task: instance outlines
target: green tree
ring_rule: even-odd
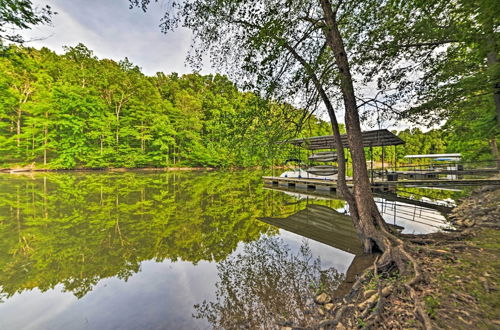
[[[0,46],[2,46],[5,41],[19,43],[23,43],[23,37],[16,31],[21,30],[30,29],[32,26],[42,24],[49,24],[51,21],[51,16],[55,14],[48,5],[41,8],[38,8],[33,5],[31,0],[0,0]]]

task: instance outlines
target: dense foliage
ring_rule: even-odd
[[[254,93],[240,92],[234,84],[224,76],[191,74],[183,76],[159,73],[152,77],[145,76],[140,69],[126,59],[118,63],[108,59],[98,60],[88,48],[81,44],[75,47],[68,47],[62,56],[47,49],[36,50],[31,48],[10,47],[0,63],[0,160],[4,163],[32,163],[57,168],[91,167],[95,168],[116,167],[215,166],[219,167],[267,165],[274,158],[286,158],[287,149],[273,143],[302,133],[308,136],[329,134],[328,124],[289,105],[266,101]]]

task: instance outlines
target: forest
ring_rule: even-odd
[[[277,141],[298,137],[332,134],[328,122],[284,102],[269,101],[255,93],[242,91],[226,76],[217,74],[204,76],[196,73],[184,75],[158,73],[151,77],[144,75],[139,68],[125,59],[119,62],[107,59],[99,59],[83,43],[73,47],[67,47],[61,56],[46,48],[40,49],[18,46],[11,46],[3,50],[0,60],[0,166],[7,167],[16,165],[56,169],[125,167],[129,168],[186,166],[191,167],[238,167],[269,166],[273,162],[281,164],[290,157],[296,157],[296,152],[283,145],[275,145]],[[401,130],[398,134],[408,144],[400,147],[395,156],[393,149],[387,149],[387,159],[401,159],[406,154],[461,152],[474,157],[492,158],[488,141],[465,134],[449,134],[446,127],[425,132],[418,128]],[[375,148],[373,158],[380,161],[382,151]]]
[[[125,59],[119,62],[96,58],[91,50],[81,44],[67,48],[63,56],[45,48],[38,50],[31,48],[12,46],[5,50],[0,62],[0,161],[5,165],[16,163],[55,168],[161,167],[174,166],[205,166],[218,167],[266,165],[271,152],[282,152],[272,143],[298,135],[320,135],[328,133],[328,123],[313,116],[308,116],[287,104],[267,101],[254,93],[240,91],[227,77],[218,74],[203,76],[195,73],[184,75],[158,73],[152,77],[145,76],[139,68]]]

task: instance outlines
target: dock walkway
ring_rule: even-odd
[[[412,180],[384,181],[380,180],[372,181],[372,191],[388,191],[393,189],[397,185],[426,186],[430,186],[434,187],[439,186],[451,186],[474,185],[500,185],[500,179],[494,178],[482,179],[434,179]],[[332,180],[305,178],[294,178],[284,177],[264,176],[263,179],[265,183],[285,186],[318,190],[324,190],[333,192],[337,192],[337,185],[336,181]],[[353,186],[352,181],[348,181],[347,185],[350,189]]]

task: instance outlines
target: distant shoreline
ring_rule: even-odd
[[[210,167],[171,167],[155,168],[151,167],[141,168],[84,168],[62,169],[38,168],[21,167],[17,168],[0,168],[0,173],[8,173],[13,174],[18,173],[49,172],[124,172],[141,171],[145,172],[162,171],[211,171],[216,170],[216,168]]]

